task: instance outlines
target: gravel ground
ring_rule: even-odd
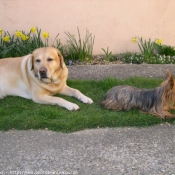
[[[86,130],[68,134],[59,133],[48,131],[10,131],[4,133],[0,132],[0,174],[15,174],[15,170],[21,172],[26,171],[26,174],[31,174],[35,173],[44,174],[54,173],[63,174],[97,175],[118,175],[122,174],[129,175],[171,175],[175,174],[175,125],[162,124],[157,126],[146,128],[117,128],[111,129],[107,128],[103,129]]]
[[[166,123],[152,127],[144,128],[110,128],[87,130],[77,132],[68,134],[41,130],[37,131],[18,131],[14,130],[6,132],[0,132],[0,174],[48,174],[68,174],[91,175],[171,175],[175,174],[175,125],[170,125],[167,123]],[[160,78],[165,77],[165,70],[169,69],[175,76],[175,65],[107,65],[105,66],[69,66],[69,78],[74,79],[102,79],[109,76],[123,79],[132,76],[138,76]]]

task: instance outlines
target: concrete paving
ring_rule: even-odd
[[[169,70],[175,77],[175,65],[171,64],[160,65],[160,64],[155,65],[147,64],[118,64],[114,65],[95,65],[94,66],[88,65],[72,66],[68,66],[69,72],[69,78],[73,79],[77,79],[96,80],[103,79],[109,77],[123,79],[135,76],[139,76],[149,78],[164,78],[166,75],[166,71]]]
[[[13,130],[6,132],[0,132],[0,175],[4,174],[8,175],[13,174],[66,174],[93,175],[155,175],[171,175],[175,174],[175,125],[166,123],[162,123],[161,125],[145,128],[110,128],[87,130],[77,132],[68,134],[41,130],[35,131],[31,130],[27,131],[19,131]],[[69,67],[69,78],[74,79],[102,79],[108,77],[126,78],[132,76],[141,76],[159,78],[165,77],[165,70],[169,69],[175,76],[175,65],[169,65],[107,65],[105,66],[73,66]]]

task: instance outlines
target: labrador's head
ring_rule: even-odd
[[[59,50],[55,48],[51,47],[46,47],[44,48],[40,48],[33,51],[32,56],[32,66],[31,70],[34,71],[36,77],[38,77],[41,81],[46,83],[50,83],[54,81],[58,78],[58,71],[59,73],[60,69],[63,69],[64,63],[63,57],[62,56]]]

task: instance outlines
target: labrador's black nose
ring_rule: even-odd
[[[39,71],[41,78],[47,78],[47,69],[45,68],[40,68]]]

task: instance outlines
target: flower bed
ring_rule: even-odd
[[[66,36],[67,36],[67,40],[66,44],[62,44],[62,43],[58,37],[59,34],[56,36],[53,42],[50,46],[58,48],[61,52],[64,58],[67,65],[71,65],[90,64],[92,65],[97,64],[121,64],[125,63],[134,64],[140,64],[144,63],[151,64],[175,64],[175,50],[173,46],[162,45],[162,39],[156,39],[155,41],[151,41],[151,39],[147,40],[143,40],[143,38],[133,37],[131,41],[134,43],[137,43],[140,50],[140,53],[133,52],[129,52],[116,54],[112,54],[108,46],[107,49],[101,48],[105,54],[96,56],[92,55],[95,38],[87,29],[83,40],[78,27],[78,38],[68,32],[65,32]],[[26,55],[30,53],[37,48],[41,47],[45,47],[49,46],[49,33],[47,32],[42,32],[40,28],[34,27],[30,27],[32,28],[28,32],[17,30],[12,35],[7,31],[0,29],[0,58],[12,57],[16,57]]]

